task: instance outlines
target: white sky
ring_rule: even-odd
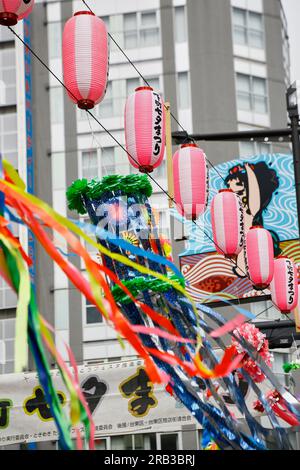
[[[288,23],[288,29],[290,41],[291,72],[291,84],[296,80],[300,80],[300,0],[282,0],[282,4],[285,10],[286,15]]]

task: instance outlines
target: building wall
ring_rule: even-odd
[[[191,87],[193,100],[193,123],[194,131],[198,133],[207,133],[232,131],[237,129],[237,118],[235,92],[234,70],[230,0],[225,0],[221,2],[201,0],[187,0],[189,44]],[[238,153],[238,147],[235,143],[225,146],[221,143],[216,143],[212,145],[202,145],[211,161],[216,163],[231,159]]]
[[[288,79],[287,59],[282,49],[282,37],[287,36],[279,1],[272,0],[148,0],[141,2],[134,0],[101,3],[90,0],[90,7],[109,24],[109,30],[145,77],[157,85],[167,101],[171,101],[171,110],[178,122],[172,120],[172,130],[184,129],[190,132],[218,132],[257,127],[280,127],[286,124],[284,89]],[[86,175],[91,170],[84,163],[85,152],[89,152],[98,162],[92,176],[103,176],[108,170],[125,174],[131,171],[126,155],[94,121],[89,121],[84,113],[78,111],[57,82],[37,61],[33,59],[33,91],[36,162],[35,170],[37,195],[46,201],[62,214],[76,219],[76,215],[67,210],[65,192],[73,180]],[[102,323],[87,323],[86,302],[67,280],[59,268],[53,265],[41,249],[37,246],[37,294],[41,310],[58,332],[57,344],[67,360],[61,339],[69,341],[79,363],[83,361],[96,361],[135,355],[129,345],[124,353],[120,347],[113,330]],[[35,51],[48,63],[51,69],[62,79],[61,42],[64,23],[83,4],[79,1],[54,1],[37,2],[32,19],[33,28],[32,39]],[[129,88],[142,83],[135,71],[115,45],[111,42],[110,73],[111,86],[102,105],[94,110],[95,114],[120,142],[124,144],[123,108]],[[250,75],[266,81],[268,109],[261,113],[240,109],[237,74]],[[231,143],[212,143],[203,145],[210,161],[214,164],[232,158],[240,153],[246,156],[247,152],[269,150],[269,145],[253,147]],[[261,15],[263,22],[263,42],[258,46],[249,43],[249,30],[244,45],[236,40],[236,19],[233,8],[247,13],[247,30],[251,19],[259,22],[256,15]],[[155,26],[157,34],[152,45],[147,44],[148,39],[143,34],[143,13],[155,12]],[[168,200],[155,185],[152,204],[162,211],[169,231]],[[128,45],[128,13],[137,25],[137,43]],[[167,189],[166,171],[155,171],[154,177]],[[3,304],[2,318],[14,316],[14,306]],[[0,115],[16,110],[16,103],[11,103],[7,109],[0,106]],[[0,43],[0,49],[14,46],[13,37]],[[114,167],[107,167],[107,156],[112,151]],[[182,249],[182,242],[174,245],[175,257]],[[64,250],[68,248],[57,238],[57,246]]]

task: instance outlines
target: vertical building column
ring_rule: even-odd
[[[33,58],[32,63],[32,84],[34,141],[35,155],[34,171],[35,191],[37,196],[52,206],[52,188],[51,165],[51,159],[48,154],[51,144],[50,128],[51,130],[50,116],[49,90],[49,73],[37,60]],[[36,247],[36,292],[39,309],[50,324],[54,325],[54,314],[53,281],[54,277],[53,264],[43,248],[37,242]],[[47,20],[47,12],[44,4],[37,4],[32,19],[32,41],[36,54],[48,64],[48,44],[45,24]]]
[[[160,0],[161,16],[161,27],[162,49],[163,76],[164,80],[164,97],[166,102],[170,102],[171,108],[171,113],[176,116],[178,115],[177,96],[177,77],[175,53],[174,28],[173,0]],[[170,226],[172,249],[174,263],[179,267],[179,254],[184,251],[184,242],[179,242],[174,240],[174,234],[179,233],[183,233],[183,225],[171,215],[170,220]],[[176,122],[172,119],[172,131],[179,130]]]
[[[284,69],[283,46],[283,26],[281,14],[281,10],[282,6],[278,0],[264,0],[265,37],[267,70],[268,78],[268,88],[271,128],[283,128],[287,126],[286,85],[289,75],[289,71]],[[274,144],[273,147],[274,152],[289,152],[289,148],[287,144]]]
[[[76,107],[70,100],[66,92],[64,94],[64,102],[65,146],[66,176],[66,186],[69,187],[73,181],[79,178],[79,170],[77,146],[77,130]],[[82,297],[79,291],[69,282],[68,300],[69,308],[69,328],[70,346],[78,363],[82,363],[84,359],[83,350],[83,331],[82,308]],[[70,18],[73,15],[72,2],[63,2],[61,6],[62,19]],[[72,257],[72,262],[77,268],[81,269],[81,262],[79,258]],[[67,216],[74,219],[78,216],[73,212],[67,211]]]
[[[209,133],[231,131],[237,130],[236,92],[235,85],[231,15],[231,5],[230,0],[219,1],[216,9],[216,3],[204,0],[187,0],[188,25],[190,60],[190,68],[192,99],[193,127],[195,133]],[[210,144],[200,144],[206,152],[209,159],[215,164],[229,160],[238,155],[239,149],[237,143],[217,143],[213,143],[214,154],[210,155]]]

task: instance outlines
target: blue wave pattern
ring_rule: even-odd
[[[232,167],[240,164],[265,162],[269,166],[276,170],[279,180],[279,187],[263,215],[264,225],[265,228],[276,232],[281,241],[295,239],[299,237],[297,218],[296,195],[295,190],[294,179],[293,158],[291,154],[266,154],[262,155],[256,155],[234,160],[220,164],[216,166],[218,173],[213,169],[210,169],[210,187],[208,208],[204,214],[198,218],[197,224],[200,228],[196,227],[191,221],[187,221],[177,214],[176,208],[171,211],[172,215],[184,223],[189,234],[189,240],[187,243],[187,249],[180,256],[216,251],[212,239],[212,232],[210,210],[211,201],[217,192],[225,187],[224,181],[219,177],[218,172],[225,180],[229,171]]]

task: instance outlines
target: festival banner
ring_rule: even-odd
[[[224,301],[240,299],[245,301],[270,294],[268,288],[263,291],[255,290],[247,277],[244,250],[239,254],[235,266],[233,261],[225,258],[222,254],[217,253],[213,241],[210,210],[211,201],[219,190],[229,188],[238,194],[242,200],[246,233],[252,225],[262,226],[270,231],[273,239],[275,256],[285,256],[291,258],[297,265],[300,261],[300,250],[295,191],[293,161],[292,155],[278,154],[268,154],[248,157],[223,163],[210,170],[210,191],[208,208],[203,216],[198,219],[197,223],[198,227],[190,222],[186,222],[189,234],[189,238],[185,252],[180,255],[181,270],[186,280],[188,292],[195,301],[209,303],[224,299]]]
[[[139,433],[168,432],[180,431],[183,425],[194,424],[200,430],[200,426],[193,417],[180,402],[174,399],[166,390],[164,385],[154,386],[149,380],[141,360],[79,367],[79,380],[81,389],[87,401],[95,423],[97,437]],[[46,401],[36,373],[0,375],[0,446],[29,442],[48,441],[58,440],[58,433],[48,405]],[[60,400],[68,413],[69,400],[65,387],[58,371],[54,369],[51,373]],[[256,398],[246,382],[241,382],[240,389],[243,395],[251,405]],[[227,405],[236,418],[242,417],[230,397],[223,395]],[[213,404],[212,398],[207,397],[210,403]],[[223,393],[219,387],[218,394]],[[203,398],[207,392],[202,392]],[[74,438],[76,434],[72,431]]]

